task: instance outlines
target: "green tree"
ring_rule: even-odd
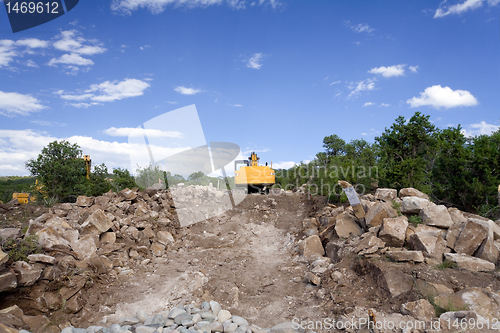
[[[90,175],[90,180],[86,182],[86,188],[85,195],[90,196],[99,196],[107,192],[112,189],[112,184],[108,180],[108,170],[104,163],[103,164],[94,166],[94,170]]]
[[[138,167],[136,171],[136,175],[135,177],[136,183],[139,187],[143,189],[154,185],[155,184],[159,184],[161,180],[162,185],[165,185],[165,173],[161,169],[159,165],[152,165],[151,162],[148,166],[142,167]]]
[[[438,145],[437,135],[439,132],[436,128],[429,120],[429,116],[422,115],[420,112],[416,112],[408,121],[402,116],[398,117],[390,129],[386,129],[384,133],[379,137],[375,138],[380,148],[380,153],[381,171],[385,180],[385,186],[396,188],[413,187],[428,193],[430,192],[430,172],[432,167],[435,151]]]
[[[39,182],[43,185],[43,193],[49,197],[53,197],[60,201],[74,201],[78,195],[85,194],[86,186],[86,176],[85,163],[82,157],[82,152],[77,144],[71,144],[66,141],[55,141],[48,144],[48,146],[44,147],[36,159],[31,159],[26,162],[26,167],[30,172],[32,176],[37,178]]]
[[[331,135],[329,136],[324,138],[323,141],[323,147],[325,148],[327,156],[331,157],[334,156],[344,155],[346,151],[346,142],[338,136],[336,135]]]
[[[113,178],[111,182],[116,191],[120,191],[126,188],[132,189],[132,188],[136,187],[136,185],[134,177],[130,174],[129,170],[121,168],[117,168],[113,170]]]

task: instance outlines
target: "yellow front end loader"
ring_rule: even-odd
[[[275,184],[275,170],[268,166],[259,166],[258,162],[260,158],[256,156],[256,152],[252,152],[248,160],[235,160],[235,188],[243,188],[248,193],[264,193],[268,194],[271,186]]]

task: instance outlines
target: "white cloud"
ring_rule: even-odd
[[[77,54],[73,53],[70,54],[66,54],[62,55],[59,59],[54,58],[50,60],[51,61],[47,64],[50,66],[55,66],[58,64],[76,65],[79,66],[87,66],[94,65],[94,63],[92,60],[84,58]]]
[[[338,81],[333,82],[328,86],[332,86],[332,85],[340,83],[341,81],[340,80]]]
[[[465,12],[469,10],[473,10],[478,8],[482,6],[484,0],[466,0],[465,2],[449,6],[446,5],[446,1],[443,1],[440,6],[436,11],[434,17],[435,18],[443,17],[452,14],[460,14]]]
[[[15,50],[14,42],[10,40],[0,40],[0,67],[5,66],[5,67],[10,65],[9,64],[18,53]]]
[[[228,106],[239,107],[243,107],[243,105],[239,104],[231,104],[227,103]]]
[[[61,90],[55,92],[64,100],[82,101],[89,100],[95,103],[82,103],[70,104],[73,106],[81,108],[85,108],[90,106],[100,104],[97,102],[111,102],[116,100],[120,100],[125,98],[141,96],[150,85],[146,82],[135,79],[125,79],[121,81],[108,81],[98,84],[94,84],[83,94],[68,94]]]
[[[8,116],[21,115],[28,115],[29,113],[39,111],[45,108],[40,102],[39,100],[29,95],[22,94],[14,92],[4,92],[0,91],[0,114]]]
[[[86,55],[93,55],[103,53],[107,50],[99,45],[83,45],[89,41],[79,35],[78,31],[74,30],[69,30],[67,31],[63,31],[58,37],[59,39],[53,43],[54,48],[62,51],[79,54]],[[94,41],[92,44],[96,44]]]
[[[478,101],[469,91],[463,90],[453,90],[449,87],[441,87],[441,85],[435,85],[425,89],[424,92],[420,93],[420,97],[414,97],[407,100],[407,102],[411,108],[423,106],[429,106],[438,109],[442,108],[442,107],[447,109],[455,107],[470,106],[478,105]]]
[[[349,97],[357,95],[362,91],[369,91],[375,89],[375,79],[372,79],[368,78],[368,79],[355,83],[351,83],[348,87],[351,91],[348,96]]]
[[[98,140],[91,137],[83,136],[76,136],[60,138],[54,137],[46,132],[40,132],[29,129],[21,130],[0,130],[0,140],[3,144],[0,147],[0,161],[9,161],[5,164],[0,164],[0,176],[11,175],[28,175],[29,173],[25,168],[25,162],[32,158],[36,158],[40,153],[42,148],[46,146],[51,142],[65,140],[79,145],[84,153],[90,155],[95,165],[103,163],[107,166],[109,171],[116,167],[127,168],[133,172],[136,166],[131,166],[130,159],[131,154],[142,165],[147,165],[149,162],[149,155],[142,145]],[[189,147],[180,147],[176,148],[160,147],[152,145],[152,149],[163,156],[170,156],[176,153],[189,149]]]
[[[496,131],[500,129],[500,126],[495,125],[491,124],[487,124],[484,120],[479,123],[475,124],[470,124],[468,130],[463,128],[462,133],[467,137],[472,137],[480,135],[491,135],[491,133]]]
[[[488,0],[488,4],[491,6],[495,6],[499,4],[500,2],[500,0]]]
[[[419,68],[418,64],[417,66],[409,66],[410,71],[414,73],[417,73]]]
[[[251,58],[247,60],[247,64],[246,65],[248,68],[259,69],[262,67],[263,55],[262,53],[255,53]]]
[[[135,137],[141,136],[146,136],[149,138],[155,137],[158,138],[162,137],[177,138],[183,138],[183,133],[176,131],[163,131],[155,129],[143,129],[140,131],[136,128],[124,127],[120,128],[112,127],[103,131],[110,136],[125,137],[129,137],[127,136],[132,135]]]
[[[176,8],[182,7],[187,8],[205,8],[211,6],[218,6],[226,3],[230,8],[237,9],[246,9],[246,0],[113,0],[110,8],[114,11],[130,15],[132,12],[141,8],[146,8],[154,14],[158,14],[164,11],[168,5]],[[275,9],[281,5],[281,2],[277,0],[259,0],[251,3],[251,6],[259,5],[260,6],[269,6]]]
[[[375,30],[368,25],[369,24],[363,23],[359,23],[361,24],[353,25],[350,21],[346,20],[348,21],[344,21],[344,25],[356,32],[359,33],[365,32],[370,33],[374,31]]]
[[[140,50],[144,50],[148,48],[152,48],[151,47],[150,45],[143,45],[145,46],[141,46],[140,49]]]
[[[51,121],[36,120],[32,120],[31,123],[37,124],[43,126],[66,126],[66,124],[64,123],[55,122]]]
[[[404,66],[405,68],[406,64],[401,64],[399,65],[395,65],[386,67],[382,66],[377,68],[372,68],[369,72],[369,73],[376,74],[380,74],[384,77],[388,78],[389,77],[395,77],[404,75],[405,71]]]
[[[34,61],[30,60],[28,60],[26,64],[28,67],[32,67],[37,68],[39,67]]]
[[[367,102],[362,106],[364,107],[371,106],[375,104],[376,103],[371,102]]]
[[[179,93],[185,95],[194,95],[198,93],[202,92],[202,90],[192,88],[188,88],[183,86],[177,86],[174,90]]]
[[[49,42],[42,40],[34,38],[29,38],[27,39],[19,40],[15,42],[16,45],[21,46],[25,46],[29,48],[45,48],[49,46]]]
[[[292,161],[284,161],[286,162],[281,162],[273,163],[273,169],[289,169],[298,164]]]
[[[70,103],[71,106],[78,108],[86,108],[97,105],[100,105],[100,103],[94,102],[90,103],[86,103],[82,102],[83,103]]]
[[[383,103],[378,107],[386,107],[390,106],[390,104]]]

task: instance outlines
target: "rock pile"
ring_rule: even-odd
[[[232,314],[227,310],[223,310],[217,301],[203,302],[198,308],[193,304],[175,307],[167,311],[150,316],[144,310],[138,310],[135,317],[129,318],[120,318],[119,323],[107,326],[91,326],[87,328],[76,328],[67,324],[59,325],[62,333],[205,333],[215,332],[234,333],[282,333],[289,332],[294,323],[288,322],[283,323],[270,328],[261,328],[248,322],[245,318]],[[24,315],[23,311],[16,305],[0,311],[0,317],[4,323],[0,323],[0,329],[4,332],[16,332],[23,333],[48,331],[53,333],[55,326],[50,325],[49,320],[36,323],[28,316]],[[298,333],[304,330],[293,330]]]
[[[304,278],[313,285],[319,285],[324,277],[336,285],[343,284],[350,279],[345,272],[339,271],[337,264],[349,256],[380,259],[373,261],[367,261],[361,269],[369,271],[377,286],[391,299],[404,295],[409,295],[411,291],[417,290],[426,298],[403,304],[399,315],[412,316],[417,319],[428,320],[436,316],[435,309],[429,300],[436,306],[446,309],[467,309],[465,314],[447,312],[441,316],[443,320],[463,315],[475,318],[491,319],[500,317],[500,295],[490,289],[470,287],[461,288],[457,291],[440,284],[434,284],[407,274],[390,262],[408,262],[414,265],[453,267],[474,272],[493,272],[499,263],[500,237],[500,226],[494,221],[431,202],[426,194],[412,188],[406,188],[399,191],[392,189],[379,188],[374,195],[369,194],[360,197],[365,214],[365,218],[357,218],[351,206],[326,205],[317,216],[303,221],[304,240],[299,241],[298,247],[301,254],[311,262],[311,269]],[[317,266],[322,259],[329,259],[323,266]],[[320,297],[325,292],[317,291]]]

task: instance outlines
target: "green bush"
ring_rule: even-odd
[[[422,224],[422,218],[420,216],[416,215],[413,215],[408,218],[408,222],[412,224],[416,227],[420,224]]]
[[[10,260],[14,261],[28,261],[28,255],[33,254],[42,253],[41,249],[38,244],[38,236],[34,235],[27,235],[20,241],[13,239],[8,239],[2,244],[2,248],[4,252],[8,253]]]

